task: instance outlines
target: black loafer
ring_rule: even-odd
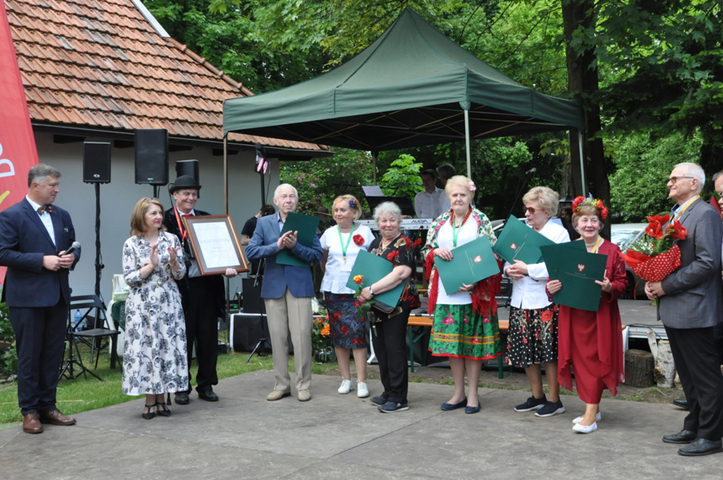
[[[219,400],[219,398],[215,392],[211,389],[207,389],[209,390],[198,391],[198,394],[199,398],[207,401],[214,402]]]
[[[176,404],[181,405],[185,405],[189,404],[190,401],[188,392],[179,392],[175,394],[174,399]]]
[[[714,441],[702,438],[698,438],[688,445],[677,450],[679,454],[685,456],[701,456],[716,453],[723,451],[723,445],[721,440]]]
[[[464,398],[463,400],[456,404],[444,403],[441,406],[441,410],[444,411],[450,411],[461,408],[466,407],[467,403],[467,398]]]
[[[697,432],[694,432],[683,429],[679,433],[670,435],[665,435],[663,438],[663,442],[667,443],[678,444],[687,444],[693,442],[697,437]]]
[[[672,403],[676,406],[683,409],[687,410],[691,409],[690,408],[688,404],[687,399],[683,398],[681,399],[674,399]]]

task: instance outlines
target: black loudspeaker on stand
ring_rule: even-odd
[[[168,170],[168,162],[169,158],[168,147],[168,134],[166,129],[135,129],[135,184],[149,184],[154,186],[154,197],[158,197],[158,187],[167,184],[169,179]]]
[[[111,144],[107,142],[85,142],[83,153],[83,183],[110,183],[111,179],[110,163],[111,151]]]
[[[83,179],[84,183],[94,183],[95,191],[96,208],[95,229],[96,239],[95,244],[96,248],[95,271],[95,294],[101,299],[100,287],[101,273],[104,266],[102,262],[100,234],[100,183],[110,183],[110,166],[111,144],[106,142],[84,142],[83,169]]]

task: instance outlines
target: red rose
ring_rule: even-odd
[[[417,247],[420,245],[421,245],[422,240],[420,239],[422,238],[419,238],[414,241],[414,246]]]
[[[649,223],[656,222],[661,224],[662,225],[668,222],[670,218],[668,214],[664,215],[660,215],[648,216],[647,219]]]
[[[358,246],[362,246],[364,243],[364,238],[360,235],[358,234],[353,236],[354,243]]]
[[[661,239],[665,233],[662,230],[662,225],[656,222],[657,223],[650,223],[648,227],[645,229],[645,233],[651,237],[657,239]]]
[[[387,256],[387,260],[391,262],[395,262],[394,261],[399,255],[399,251],[398,251],[394,250],[396,251],[390,252]]]
[[[664,218],[656,215],[647,217],[649,224],[645,231],[646,234],[656,239],[661,239],[664,234],[662,227],[664,222],[660,221]],[[667,222],[667,214],[665,217],[665,222]]]
[[[686,229],[682,225],[679,221],[674,221],[668,228],[670,232],[670,237],[674,240],[683,240],[689,235]]]

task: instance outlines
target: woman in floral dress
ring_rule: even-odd
[[[171,413],[164,401],[164,394],[188,390],[187,346],[181,297],[175,280],[181,279],[186,271],[178,238],[164,231],[163,224],[164,209],[160,201],[154,198],[143,197],[136,205],[131,216],[131,236],[123,245],[123,266],[124,278],[130,289],[126,302],[126,322],[125,326],[126,342],[124,351],[122,388],[124,394],[136,396],[146,394],[146,402],[142,416],[150,421],[156,414],[169,417]]]
[[[453,257],[453,249],[485,235],[493,246],[496,239],[487,216],[471,206],[475,190],[474,183],[465,176],[457,175],[447,181],[445,192],[451,202],[451,209],[440,216],[431,224],[427,237],[427,242],[421,253],[426,257],[426,271],[431,272],[430,281],[429,312],[434,314],[434,318],[430,348],[433,356],[448,356],[455,384],[455,392],[451,399],[440,406],[442,410],[447,411],[465,407],[465,413],[472,414],[479,412],[480,407],[477,393],[482,361],[501,355],[495,291],[499,288],[499,274],[471,285],[465,285],[456,292],[446,292],[434,266],[434,256],[450,262]],[[464,376],[466,371],[469,382],[469,395],[465,396]]]
[[[362,211],[357,199],[351,195],[341,195],[333,201],[332,214],[338,224],[327,229],[321,237],[320,242],[324,253],[321,265],[324,275],[321,286],[328,312],[332,343],[334,347],[343,381],[338,389],[338,394],[346,394],[353,390],[349,360],[349,349],[353,352],[357,375],[357,397],[362,398],[369,396],[366,380],[367,345],[366,324],[363,317],[359,317],[355,304],[354,291],[346,286],[352,268],[360,250],[369,248],[374,236],[368,227],[353,223],[361,217]]]

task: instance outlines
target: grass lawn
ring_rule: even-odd
[[[106,381],[102,383],[89,374],[87,380],[82,377],[71,380],[64,378],[59,381],[57,392],[57,406],[64,414],[71,415],[141,398],[124,395],[121,390],[122,375],[120,367],[117,363],[115,370],[111,370],[109,357],[103,355],[100,360],[98,369],[93,371]],[[217,368],[219,379],[226,378],[257,370],[273,370],[272,356],[260,357],[256,354],[249,363],[245,363],[250,354],[244,352],[219,355]],[[10,428],[21,424],[22,420],[17,401],[17,384],[0,384],[0,430]],[[336,363],[322,364],[316,362],[312,364],[312,374],[323,374],[338,367]],[[81,347],[84,364],[90,367],[89,353]],[[197,367],[194,361],[191,371],[195,381]],[[294,371],[293,358],[288,369]]]

